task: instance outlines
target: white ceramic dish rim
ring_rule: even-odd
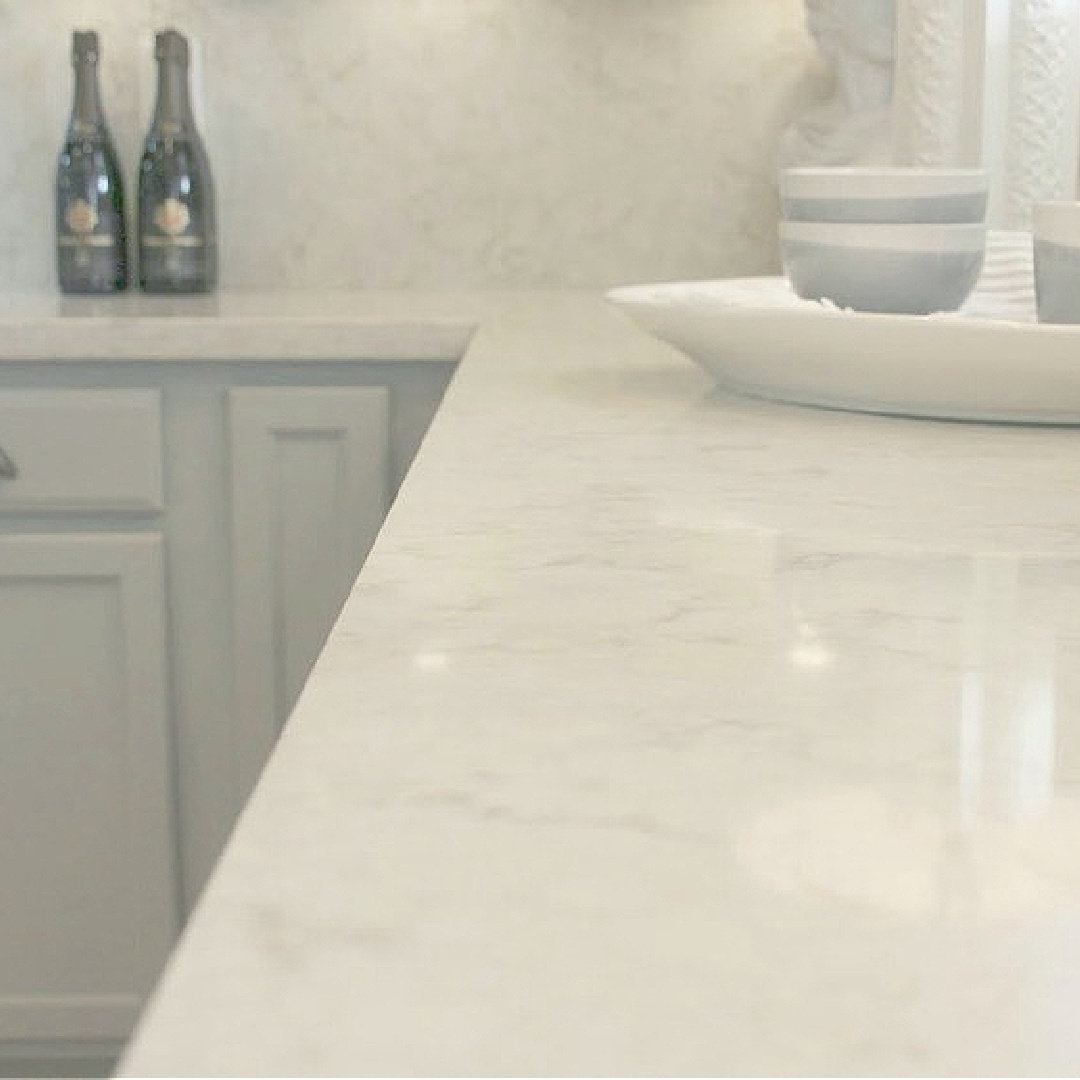
[[[986,227],[980,223],[942,224],[878,224],[781,221],[779,227],[781,241],[832,248],[895,251],[919,253],[969,253],[983,251],[986,241]]]
[[[946,196],[984,194],[988,189],[986,171],[979,169],[920,169],[877,167],[793,167],[780,171],[780,188],[784,198],[815,199],[867,199],[934,198]]]
[[[956,313],[926,316],[851,312],[796,298],[783,278],[747,278],[716,281],[623,286],[609,290],[605,297],[653,335],[671,344],[712,374],[722,386],[750,396],[819,407],[925,418],[1033,424],[1080,424],[1080,325],[1042,324],[1015,318]]]

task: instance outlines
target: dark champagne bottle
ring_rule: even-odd
[[[70,123],[58,160],[56,184],[56,223],[57,271],[60,288],[67,293],[110,293],[123,290],[128,284],[126,238],[122,185],[117,156],[103,116],[98,81],[99,42],[96,32],[76,31],[73,35],[74,98]]]
[[[217,251],[213,184],[207,153],[195,126],[190,99],[188,42],[179,31],[167,30],[156,35],[155,54],[158,66],[157,98],[154,115],[142,155],[139,174],[139,236],[140,284],[145,291],[155,293],[199,293],[211,291],[217,284]]]

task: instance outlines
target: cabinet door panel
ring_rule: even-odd
[[[158,535],[0,536],[0,1040],[124,1037],[174,940],[178,925],[167,704],[162,538]]]
[[[388,500],[388,392],[383,388],[303,388],[230,390],[234,578],[238,756],[242,782],[253,782],[294,704],[384,519]]]
[[[0,391],[0,447],[14,466],[15,476],[0,480],[0,514],[114,511],[120,513],[156,514],[163,506],[161,403],[159,391],[138,389],[43,389],[21,390],[4,389]]]

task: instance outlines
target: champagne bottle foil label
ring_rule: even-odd
[[[117,246],[116,223],[112,220],[106,221],[102,230],[102,216],[98,209],[85,199],[75,198],[68,204],[62,215],[57,240],[60,247],[77,248],[112,248]],[[105,215],[111,219],[115,215]]]
[[[191,209],[179,199],[169,197],[157,204],[151,217],[155,232],[144,233],[143,242],[147,247],[169,248],[182,247],[190,248],[203,247],[211,243],[213,238],[188,232],[192,221]]]

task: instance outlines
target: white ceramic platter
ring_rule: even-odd
[[[975,293],[960,313],[927,317],[855,313],[797,299],[784,278],[748,278],[721,281],[629,286],[610,290],[607,297],[651,333],[676,347],[711,372],[720,384],[739,392],[782,401],[862,411],[928,417],[1031,423],[1080,424],[1080,327],[1040,325],[1031,320],[1029,305],[989,290]]]

